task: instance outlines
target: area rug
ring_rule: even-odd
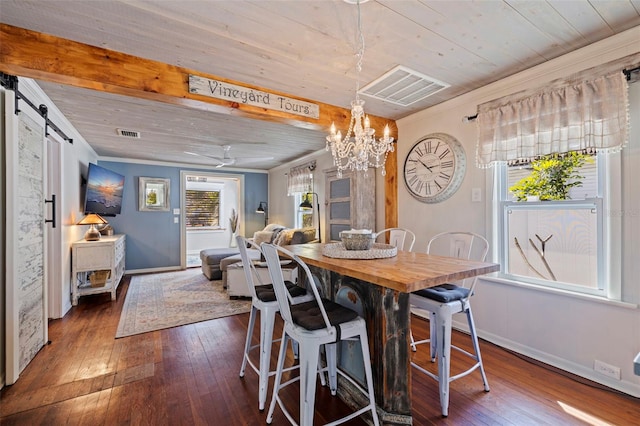
[[[115,338],[119,338],[152,331],[243,313],[249,312],[251,305],[250,300],[231,300],[227,295],[221,280],[209,281],[202,273],[200,269],[189,269],[182,271],[132,276],[128,289]]]

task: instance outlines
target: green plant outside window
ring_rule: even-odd
[[[563,200],[570,199],[568,194],[570,188],[581,186],[583,177],[578,170],[586,163],[593,163],[594,159],[590,155],[577,152],[571,152],[564,154],[553,154],[545,156],[531,162],[532,171],[530,175],[522,179],[509,188],[518,201],[525,201],[530,197],[538,197],[540,201],[549,200]]]

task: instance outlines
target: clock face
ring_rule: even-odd
[[[426,136],[418,141],[409,151],[404,164],[404,180],[407,188],[413,197],[425,203],[433,203],[440,202],[450,197],[459,187],[464,177],[466,166],[466,160],[464,150],[458,140],[449,135],[441,133],[435,133]]]

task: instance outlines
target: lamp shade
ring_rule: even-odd
[[[265,226],[267,225],[268,221],[268,211],[267,213],[268,207],[267,202],[263,201],[262,200],[259,204],[258,208],[256,209],[256,213],[260,214],[264,214],[265,218]]]
[[[101,235],[99,231],[95,225],[104,224],[109,223],[103,218],[99,215],[94,213],[90,213],[78,222],[76,223],[79,225],[90,225],[89,230],[85,234],[84,238],[88,241],[95,241],[100,240]]]
[[[308,199],[305,198],[299,206],[299,208],[307,210],[309,210],[313,209],[313,207],[311,203]]]
[[[94,213],[91,213],[87,215],[76,224],[81,225],[90,225],[105,224],[109,223],[106,220],[99,215]]]

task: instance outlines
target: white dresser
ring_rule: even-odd
[[[80,240],[72,244],[72,304],[77,306],[78,298],[85,295],[111,292],[111,300],[116,300],[116,290],[125,270],[125,234],[119,235],[103,236],[97,241]],[[108,278],[104,281],[104,276],[108,274]]]

